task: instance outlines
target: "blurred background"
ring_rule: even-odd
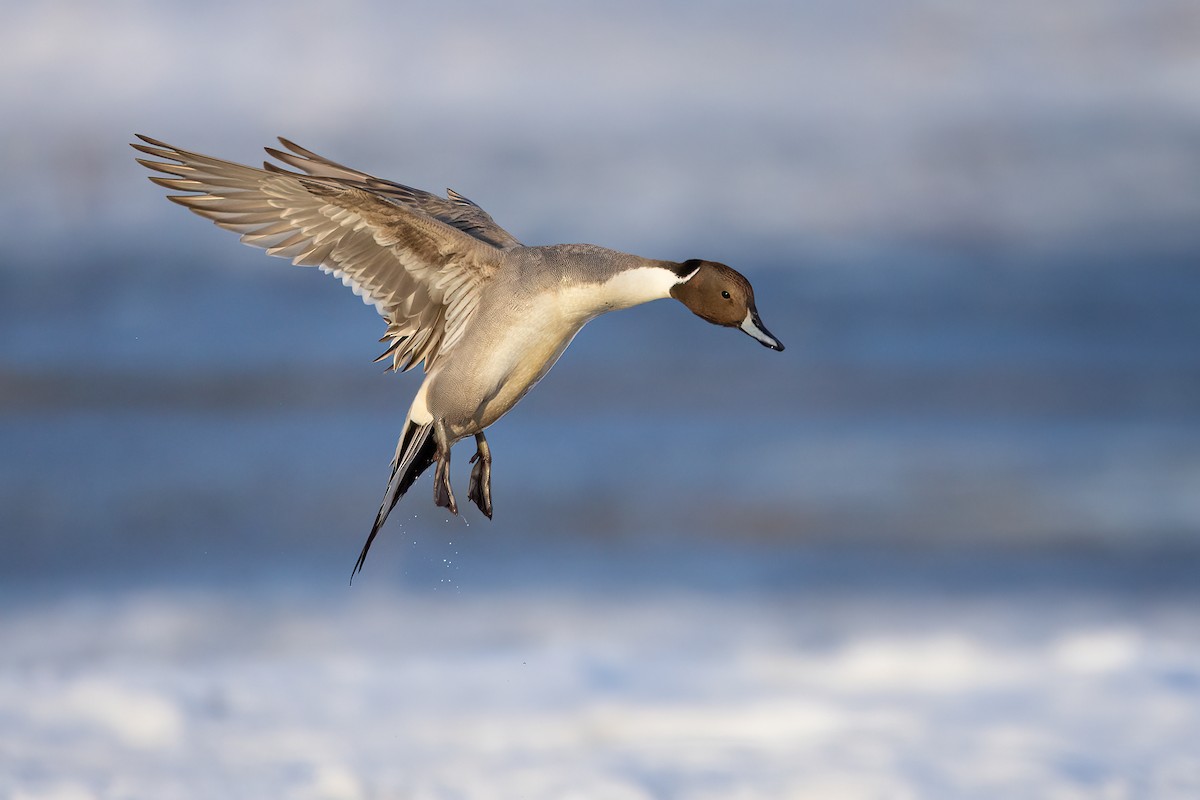
[[[0,498],[0,796],[18,798],[281,796],[321,798],[1196,797],[1200,784],[1200,450],[1200,9],[1185,1],[757,3],[154,3],[43,2],[9,9],[0,44]],[[417,375],[379,374],[380,318],[330,277],[270,258],[166,201],[126,146],[135,132],[247,164],[280,134],[333,159],[419,188],[462,191],[525,243],[591,242],[656,258],[723,260],[752,278],[764,322],[789,348],[781,355],[661,302],[591,323],[540,386],[493,429],[495,522],[434,508],[425,477],[395,511],[353,588],[346,580],[376,510]],[[468,451],[455,457],[454,486],[465,497]]]

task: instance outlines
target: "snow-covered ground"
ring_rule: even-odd
[[[790,588],[690,587],[670,580],[669,566],[663,585],[575,588],[538,583],[486,589],[399,589],[368,574],[352,590],[306,589],[296,583],[264,589],[153,588],[39,594],[33,601],[7,596],[0,625],[0,797],[22,800],[125,798],[639,798],[1194,798],[1200,795],[1200,595],[1177,584],[1138,591],[1111,581],[1062,586],[1057,580],[1003,578],[982,589],[933,582],[824,579]]]

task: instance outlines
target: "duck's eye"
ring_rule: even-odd
[[[724,299],[730,299],[731,297],[730,293],[728,291],[724,290],[720,293]]]

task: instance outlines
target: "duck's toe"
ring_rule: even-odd
[[[434,482],[434,500],[436,505],[447,509],[456,516],[458,512],[456,501],[449,480],[448,460],[439,461]]]
[[[472,459],[475,464],[471,473],[468,495],[469,500],[473,502],[485,516],[491,519],[493,515],[490,486],[490,462],[485,459],[479,459],[477,454]]]
[[[445,508],[449,510],[451,514],[457,515],[458,512],[457,505],[454,495],[448,484],[439,482],[435,487],[434,499],[437,506]]]

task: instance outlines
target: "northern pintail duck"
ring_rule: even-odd
[[[455,515],[458,507],[448,479],[451,447],[471,435],[477,443],[467,497],[489,518],[493,515],[490,484],[491,454],[483,431],[510,410],[549,370],[581,328],[599,314],[671,296],[709,323],[740,329],[771,349],[784,350],[782,343],[762,326],[748,279],[726,265],[705,260],[670,261],[649,259],[586,244],[525,247],[471,200],[449,189],[445,198],[339,165],[281,138],[284,149],[266,148],[269,154],[298,173],[269,162],[260,169],[189,152],[141,135],[134,149],[163,161],[137,160],[158,174],[150,179],[168,189],[188,193],[168,198],[240,236],[242,241],[303,266],[316,266],[337,277],[387,320],[386,349],[378,360],[390,359],[390,369],[405,371],[423,362],[426,375],[410,407],[380,509],[352,573],[360,571],[373,540],[396,503],[424,471],[435,462],[434,500]]]

